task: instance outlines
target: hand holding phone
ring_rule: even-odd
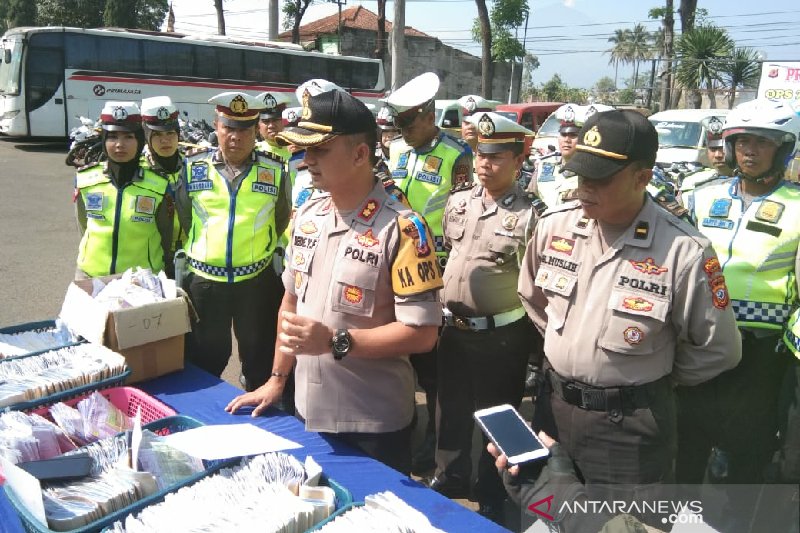
[[[545,457],[549,454],[548,449],[535,434],[531,428],[511,405],[505,404],[476,411],[474,415],[476,420],[485,434],[508,460],[509,464],[518,464]]]

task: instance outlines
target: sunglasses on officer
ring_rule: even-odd
[[[402,129],[410,127],[418,117],[433,109],[433,101],[430,101],[417,107],[399,113],[394,116],[394,123],[397,128]]]

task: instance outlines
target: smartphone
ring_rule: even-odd
[[[510,464],[518,464],[545,457],[549,454],[548,448],[541,442],[529,425],[511,405],[506,404],[479,410],[474,413],[474,417],[486,435],[507,458]]]

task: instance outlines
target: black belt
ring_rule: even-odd
[[[602,388],[589,385],[575,381],[564,379],[551,369],[547,369],[547,373],[549,381],[555,393],[565,401],[570,404],[586,410],[611,412],[650,407],[650,403],[648,391],[649,384],[630,386]]]

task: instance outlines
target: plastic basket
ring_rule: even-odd
[[[151,396],[138,389],[131,387],[117,387],[99,391],[109,402],[131,418],[136,417],[137,409],[141,409],[141,424],[148,424],[169,416],[173,416],[177,414],[174,410]],[[80,401],[86,398],[90,395],[87,394],[65,401],[66,405],[73,407]],[[49,419],[49,410],[46,406],[33,410],[34,413]]]
[[[334,520],[339,516],[344,514],[355,508],[362,507],[366,504],[363,502],[352,502],[352,501],[344,506],[339,508],[327,518],[307,531],[307,533],[318,531],[323,527],[330,522]]]
[[[100,531],[130,514],[138,511],[149,505],[163,501],[167,494],[197,481],[227,466],[234,464],[239,459],[228,459],[207,463],[205,470],[152,495],[142,499],[134,504],[109,514],[104,517],[85,526],[71,530],[65,533],[90,533]],[[186,416],[177,415],[164,418],[142,427],[161,435],[166,435],[202,426],[201,422]],[[15,509],[26,531],[32,533],[57,533],[31,515],[13,491],[6,485],[4,489],[9,500]]]
[[[31,331],[43,331],[56,328],[56,324],[55,320],[47,320],[43,321],[38,321],[0,328],[0,334],[13,334]],[[5,357],[0,357],[0,360],[6,360],[38,354],[53,350],[76,345],[87,342],[81,338],[75,341],[56,345],[41,350]]]

